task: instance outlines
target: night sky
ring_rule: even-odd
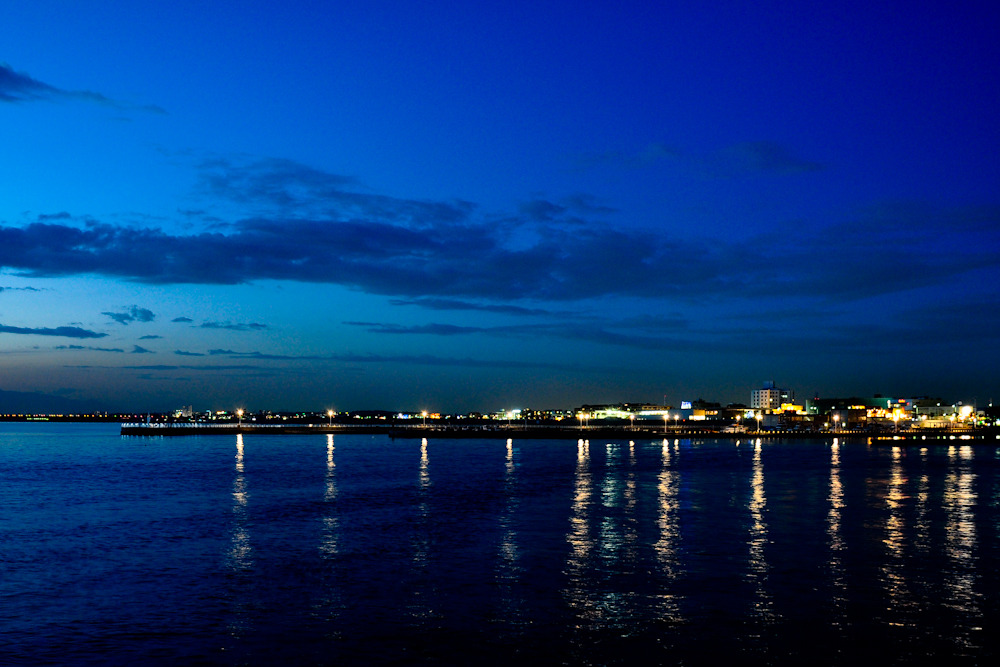
[[[982,404],[1000,396],[1000,6],[994,3],[558,2],[172,2],[7,2],[0,27],[0,390],[59,396],[103,409],[401,409],[449,411],[571,407],[586,402],[714,400],[749,402],[750,391],[768,380],[810,396],[933,396]]]

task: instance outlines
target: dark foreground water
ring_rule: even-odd
[[[0,664],[370,664],[543,662],[547,664],[703,664],[736,659],[742,664],[900,664],[946,659],[945,663],[990,664],[997,653],[1000,604],[1000,448],[962,443],[919,449],[872,448],[857,442],[718,440],[592,441],[390,440],[383,436],[207,436],[164,439],[119,437],[115,425],[0,424]]]

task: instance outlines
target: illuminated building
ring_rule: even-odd
[[[794,402],[794,390],[778,388],[772,380],[765,383],[762,388],[751,391],[751,408],[758,409],[777,409],[783,404]]]

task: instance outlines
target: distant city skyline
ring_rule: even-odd
[[[542,405],[483,406],[459,410],[447,405],[436,405],[432,407],[405,405],[360,405],[348,403],[336,406],[330,405],[319,408],[314,406],[223,404],[195,404],[175,405],[165,409],[147,410],[130,409],[112,405],[97,405],[76,399],[36,393],[0,390],[0,415],[35,414],[88,414],[92,412],[114,414],[153,412],[160,414],[177,413],[191,414],[222,413],[309,413],[323,415],[374,412],[429,415],[508,414],[523,412],[571,412],[589,407],[602,406],[629,406],[629,411],[641,406],[655,406],[672,410],[688,410],[715,405],[724,408],[740,408],[749,411],[780,411],[791,406],[806,406],[816,402],[823,403],[857,401],[879,404],[895,401],[917,402],[921,405],[957,406],[966,405],[975,406],[981,409],[994,407],[993,398],[968,397],[963,399],[937,395],[860,394],[856,393],[837,395],[814,393],[807,396],[794,397],[794,391],[786,389],[768,389],[765,382],[765,390],[754,389],[742,400],[720,400],[712,395],[686,396],[669,400],[665,394],[661,400],[628,400],[567,402]],[[775,395],[782,397],[773,401]],[[770,400],[764,397],[771,393]]]
[[[188,404],[303,409],[405,407],[462,411],[695,398],[741,403],[769,378],[799,395],[932,395],[981,404],[996,396],[1000,352],[1000,102],[992,92],[1000,76],[1000,8],[985,4],[711,5],[624,3],[288,3],[248,8],[215,3],[56,3],[43,1],[8,7],[0,31],[0,120],[5,130],[0,170],[0,390],[104,409],[167,411]]]

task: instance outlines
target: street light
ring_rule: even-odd
[[[663,416],[664,422],[664,435],[668,434],[667,433],[667,425],[669,417],[669,413],[665,413]]]
[[[328,426],[332,428],[332,417],[334,413],[335,412],[331,409],[327,409],[328,421]]]
[[[678,413],[674,415],[675,427],[675,431],[679,430],[678,429],[678,425],[679,413]]]
[[[761,430],[762,412],[758,411],[755,415],[756,421],[757,419],[758,425],[757,432],[759,433]]]
[[[839,420],[840,418],[839,414],[835,414],[833,415],[834,425],[834,432],[837,432],[839,424]]]
[[[427,411],[425,410],[420,414],[422,414],[423,422],[423,427],[426,427],[426,423]]]
[[[238,427],[241,428],[242,422],[242,417],[245,411],[241,408],[236,411],[238,418]]]

